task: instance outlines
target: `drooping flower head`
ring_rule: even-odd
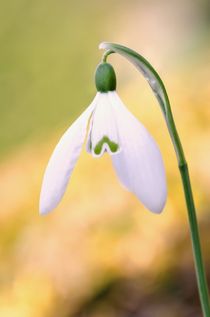
[[[116,76],[113,68],[109,63],[103,62],[96,69],[95,79],[97,91],[98,91],[93,101],[74,123],[71,125],[61,138],[54,151],[50,159],[44,175],[40,199],[40,214],[46,214],[57,206],[63,196],[75,165],[81,152],[82,146],[86,137],[87,141],[86,150],[95,158],[102,156],[106,152],[110,154],[114,168],[121,182],[129,191],[133,192],[142,203],[151,211],[157,213],[161,212],[165,204],[167,192],[166,187],[165,173],[162,158],[156,142],[145,128],[127,108],[122,102],[116,92]]]

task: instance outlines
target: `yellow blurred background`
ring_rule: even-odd
[[[194,272],[186,209],[175,156],[160,109],[148,85],[131,64],[119,56],[110,56],[109,60],[116,69],[119,95],[129,108],[149,130],[159,144],[166,167],[168,187],[168,200],[162,215],[154,215],[147,211],[134,196],[121,187],[112,168],[108,154],[99,160],[93,158],[84,150],[78,162],[63,200],[56,210],[45,217],[38,216],[38,204],[42,177],[53,148],[64,131],[92,100],[96,92],[94,84],[94,72],[102,54],[97,47],[102,40],[123,44],[137,51],[147,58],[157,70],[165,83],[189,164],[200,226],[203,251],[208,275],[210,281],[210,197],[209,192],[210,178],[210,4],[208,0],[144,1],[50,0],[0,0],[0,184],[0,316],[5,317],[195,317],[201,316]]]

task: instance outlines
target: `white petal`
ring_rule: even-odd
[[[69,180],[71,174],[79,156],[81,151],[82,145],[84,142],[88,121],[94,109],[96,102],[97,94],[92,103],[69,128],[64,134],[61,138],[54,151],[50,159],[44,175],[40,198],[40,214],[46,214],[57,206],[61,199],[64,193]]]
[[[87,151],[92,153],[93,157],[101,157],[106,150],[111,156],[117,154],[120,150],[118,133],[117,132],[117,128],[111,103],[108,96],[108,93],[100,93],[97,101],[97,105],[94,111],[91,122],[91,126],[88,137],[87,147]]]
[[[112,157],[112,161],[117,174],[124,186],[134,193],[147,208],[156,213],[160,213],[164,207],[167,194],[165,172],[161,155],[157,145],[154,140],[145,128],[126,108],[121,101],[116,92],[109,92],[109,97],[114,107],[120,142],[122,149],[120,153]]]

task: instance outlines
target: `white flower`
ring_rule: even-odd
[[[41,191],[40,202],[40,214],[46,214],[57,206],[65,192],[70,177],[81,152],[82,146],[85,140],[89,123],[89,130],[87,138],[87,151],[95,157],[100,157],[104,152],[108,152],[111,156],[114,168],[121,182],[127,189],[135,194],[138,198],[147,208],[156,213],[161,212],[165,204],[167,192],[164,167],[160,152],[154,140],[145,128],[128,110],[124,105],[118,96],[115,90],[104,92],[98,92],[92,103],[69,128],[62,137],[56,147],[51,157],[45,172]]]

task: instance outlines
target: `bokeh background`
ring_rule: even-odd
[[[198,214],[203,251],[208,275],[210,279],[210,123],[210,4],[208,0],[147,1],[47,0],[0,0],[0,221],[0,316],[5,317],[195,317],[201,316],[194,272],[186,209],[175,156],[161,112],[147,83],[128,62],[119,56],[112,56],[108,59],[116,68],[119,95],[129,108],[150,131],[159,144],[166,167],[168,186],[168,198],[166,207],[161,215],[154,215],[147,211],[132,194],[121,187],[112,168],[110,158],[106,155],[100,159],[94,159],[84,150],[76,167],[64,198],[58,208],[46,217],[38,216],[38,203],[42,177],[53,148],[64,131],[92,100],[95,94],[94,79],[95,67],[102,57],[97,45],[102,41],[111,41],[129,46],[144,55],[157,69],[166,85],[179,131],[183,142],[190,168]]]

